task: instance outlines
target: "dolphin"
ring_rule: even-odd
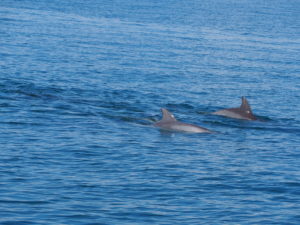
[[[170,113],[167,109],[161,108],[162,115],[162,119],[154,124],[154,126],[159,127],[159,128],[164,130],[181,132],[198,133],[212,133],[211,131],[205,128],[199,126],[181,122],[177,121],[173,114]]]
[[[240,106],[240,107],[235,108],[231,108],[225,109],[218,111],[212,113],[212,114],[217,115],[219,115],[232,118],[248,120],[257,120],[257,119],[253,114],[250,106],[246,98],[244,97],[242,97],[242,102]]]

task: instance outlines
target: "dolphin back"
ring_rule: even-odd
[[[234,108],[230,108],[221,110],[213,113],[213,114],[238,119],[251,120],[255,120],[257,119],[252,112],[250,105],[245,97],[242,97],[242,102],[240,106],[241,107]]]
[[[163,108],[161,110],[163,115],[161,120],[153,125],[162,129],[170,131],[182,132],[199,133],[210,133],[212,132],[205,128],[203,128],[201,127],[196,125],[184,123],[176,120],[173,114],[172,114],[167,110]]]

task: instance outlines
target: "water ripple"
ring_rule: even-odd
[[[70,2],[46,1],[21,1],[2,0],[0,8],[1,33],[0,61],[0,156],[1,174],[0,199],[0,224],[225,224],[299,224],[299,145],[300,121],[298,113],[299,91],[299,34],[298,5],[295,0],[288,3],[277,1],[272,3],[245,1],[240,2],[206,1],[173,1],[148,2],[117,1],[85,2],[74,0]],[[215,131],[212,135],[161,132],[151,124],[161,119],[161,107],[169,109],[178,120],[201,125]],[[240,105],[240,96],[247,96],[259,121],[243,121],[211,115],[216,110]]]

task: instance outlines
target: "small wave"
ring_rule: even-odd
[[[17,126],[15,125],[19,126],[17,125],[22,126],[24,125],[29,126],[41,126],[44,124],[35,122],[30,122],[14,121],[1,121],[0,124],[12,125]]]
[[[170,103],[166,104],[166,108],[171,109],[175,109],[190,110],[194,110],[194,105],[193,107],[192,103],[184,102],[182,103]]]
[[[30,205],[34,205],[49,204],[50,202],[50,201],[34,200],[0,200],[0,203],[9,204],[21,204]]]
[[[229,118],[217,117],[221,119],[220,120],[216,120],[214,115],[212,115],[207,118],[211,118],[211,120],[205,119],[203,122],[205,123],[222,127],[228,127],[244,129],[261,130],[278,132],[293,133],[300,133],[300,127],[296,126],[295,125],[290,123],[291,121],[292,120],[277,121],[276,119],[272,119],[267,117],[259,117],[259,120],[255,121],[241,120]]]
[[[59,99],[59,95],[62,94],[63,90],[57,87],[49,86],[50,85],[44,86],[39,86],[29,82],[23,81],[24,82],[20,81],[9,80],[4,83],[1,84],[2,88],[1,89],[2,94],[7,97],[12,96],[16,97],[21,96],[28,98],[35,99],[39,99],[52,100]]]

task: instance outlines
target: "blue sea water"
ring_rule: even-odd
[[[135,0],[73,0],[65,1],[51,0],[0,0],[0,219],[0,224],[185,224],[300,224],[300,5],[299,0],[265,0],[192,0],[188,1],[170,0],[161,1]],[[180,121],[196,124],[214,130],[213,134],[164,133],[151,125],[161,118],[160,107],[168,108]],[[242,121],[209,114],[222,108],[239,106],[241,96],[247,97],[259,121]]]

